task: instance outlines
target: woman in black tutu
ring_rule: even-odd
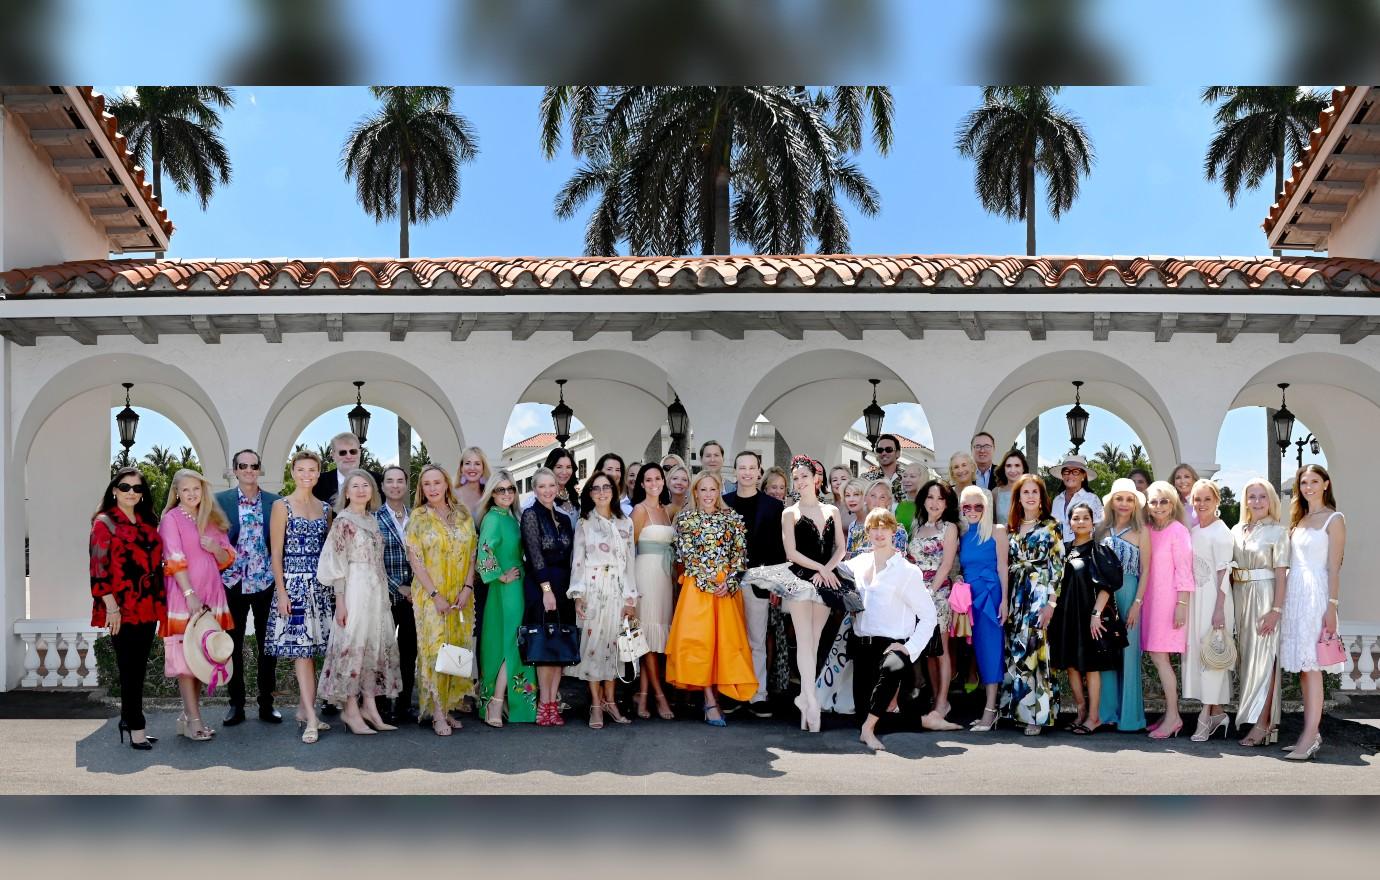
[[[1063,578],[1049,632],[1050,666],[1067,670],[1078,716],[1069,731],[1078,735],[1092,734],[1099,726],[1100,672],[1119,668],[1121,651],[1127,643],[1125,629],[1112,594],[1121,585],[1122,569],[1119,559],[1111,549],[1093,540],[1094,516],[1090,505],[1077,502],[1067,514],[1074,539],[1067,550]]]

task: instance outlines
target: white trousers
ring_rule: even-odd
[[[757,693],[752,697],[752,702],[767,700],[767,656],[766,639],[768,626],[770,598],[758,598],[751,587],[744,587],[743,592],[747,634],[752,656],[754,672],[758,685]]]

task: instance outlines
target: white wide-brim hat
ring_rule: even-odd
[[[1072,466],[1083,470],[1086,475],[1091,476],[1091,470],[1086,459],[1080,455],[1067,455],[1063,461],[1046,469],[1049,475],[1058,478],[1062,478],[1062,471],[1066,468]]]
[[[1133,494],[1137,500],[1139,507],[1144,508],[1147,502],[1145,494],[1139,490],[1130,478],[1118,478],[1111,486],[1109,491],[1103,498],[1104,508],[1110,509],[1111,500],[1114,495],[1124,492]]]
[[[223,630],[213,614],[204,608],[189,624],[183,638],[184,658],[188,667],[198,680],[208,685],[208,694],[213,694],[216,686],[227,683],[233,675],[233,642],[231,636]]]

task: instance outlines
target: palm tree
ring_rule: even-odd
[[[410,257],[409,227],[413,221],[425,221],[449,214],[460,196],[460,165],[472,161],[478,154],[477,137],[469,121],[451,110],[453,90],[445,87],[373,86],[370,92],[383,103],[378,111],[361,119],[353,128],[342,149],[341,162],[346,178],[355,180],[358,200],[377,223],[396,215],[400,218],[399,257]]]
[[[1110,473],[1117,474],[1125,467],[1129,467],[1130,459],[1118,446],[1104,442],[1101,447],[1094,456],[1094,460],[1103,464]]]
[[[116,118],[119,131],[126,137],[132,153],[151,166],[154,198],[162,202],[162,175],[164,168],[179,191],[185,193],[195,190],[203,211],[207,208],[217,180],[223,185],[231,181],[231,165],[228,152],[218,132],[222,120],[215,108],[230,109],[234,103],[231,89],[213,86],[138,86],[130,96],[115,99],[108,108]]]
[[[1274,170],[1273,197],[1278,198],[1283,192],[1286,157],[1291,165],[1308,145],[1311,131],[1316,127],[1319,115],[1330,103],[1325,91],[1292,86],[1260,87],[1211,86],[1203,89],[1202,102],[1217,105],[1215,116],[1217,128],[1205,154],[1204,171],[1207,180],[1220,179],[1230,205],[1234,205],[1241,189],[1256,189],[1270,169]]]
[[[146,455],[144,460],[160,472],[171,473],[170,469],[175,469],[177,464],[177,458],[171,450],[155,444]]]
[[[980,202],[987,211],[1026,222],[1026,254],[1032,256],[1036,253],[1035,189],[1037,173],[1045,176],[1048,209],[1056,221],[1071,207],[1078,194],[1081,177],[1089,174],[1095,156],[1091,138],[1079,119],[1051,102],[1058,86],[1004,86],[983,88],[983,104],[968,115],[957,131],[956,147],[961,155],[975,159],[975,185]]]
[[[847,251],[849,232],[839,194],[869,217],[879,209],[877,192],[846,155],[861,148],[865,119],[870,113],[872,139],[880,153],[888,152],[892,142],[892,97],[885,86],[841,87],[813,93],[799,86],[727,87],[547,87],[541,103],[541,149],[549,159],[559,150],[567,117],[573,154],[585,160],[556,197],[556,216],[567,219],[592,196],[599,199],[586,229],[587,253],[614,255],[621,240],[635,254],[728,253],[735,238],[758,252],[787,253],[802,252],[812,238],[826,253]]]

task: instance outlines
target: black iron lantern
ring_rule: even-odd
[[[1285,402],[1285,393],[1290,383],[1277,383],[1281,391],[1281,405],[1272,418],[1275,437],[1275,441],[1280,450],[1281,457],[1285,456],[1290,443],[1295,423],[1295,416],[1289,411]]]
[[[868,379],[873,386],[873,393],[871,402],[863,411],[863,415],[869,447],[875,448],[881,434],[885,413],[882,407],[877,402],[877,388],[881,380],[877,379]]]
[[[130,392],[134,383],[124,382],[122,386],[126,392],[126,399],[124,408],[115,416],[121,445],[127,460],[129,451],[135,442],[137,427],[140,417],[130,406]]]
[[[1089,419],[1089,413],[1081,405],[1081,386],[1085,383],[1079,379],[1072,382],[1075,388],[1075,405],[1066,414],[1069,435],[1074,454],[1078,454],[1080,448],[1086,438],[1086,431]]]
[[[569,439],[571,423],[574,414],[572,408],[565,403],[563,396],[563,386],[568,380],[560,379],[555,381],[559,388],[559,400],[557,405],[552,409],[551,414],[557,440],[560,446],[564,447]]]
[[[676,451],[683,448],[688,434],[689,427],[688,412],[680,401],[677,394],[667,409],[667,420],[669,428],[672,450]]]
[[[363,446],[367,441],[367,433],[372,413],[362,406],[362,394],[361,390],[365,382],[356,379],[353,383],[357,390],[357,398],[356,405],[347,415],[350,428]]]

